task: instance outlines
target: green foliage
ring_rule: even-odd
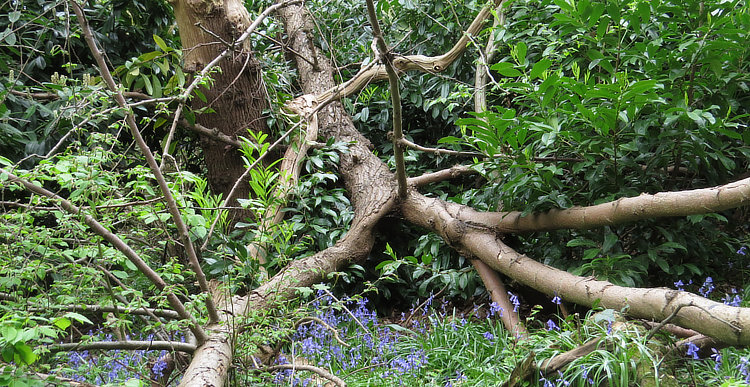
[[[441,143],[468,145],[490,157],[476,165],[492,183],[481,189],[497,194],[500,209],[521,211],[525,215],[535,211],[594,204],[647,192],[695,188],[726,183],[748,169],[750,138],[746,125],[750,92],[747,43],[750,15],[744,2],[715,1],[683,6],[663,1],[626,4],[615,1],[546,2],[515,2],[507,11],[508,25],[494,31],[504,46],[499,61],[490,67],[496,74],[492,97],[497,103],[487,112],[458,120],[464,136],[442,138]],[[673,276],[698,275],[713,271],[711,257],[732,255],[737,243],[726,230],[727,216],[718,214],[683,220],[664,220],[614,227],[604,232],[559,232],[572,236],[565,253],[551,246],[558,237],[537,235],[525,239],[536,255],[563,267],[574,267],[577,274],[593,274],[630,286],[646,282],[645,274],[655,268]],[[689,236],[708,232],[715,237],[698,240]]]
[[[72,130],[78,136],[85,136],[87,131],[96,129],[111,122],[113,101],[105,92],[103,84],[97,75],[93,59],[81,36],[78,23],[68,15],[69,5],[64,1],[51,2],[23,0],[3,3],[0,7],[0,70],[0,122],[0,153],[16,160],[33,155],[45,155]],[[159,0],[127,1],[111,0],[92,3],[85,11],[98,41],[107,51],[107,57],[116,67],[132,57],[141,57],[142,53],[152,51],[155,46],[152,36],[162,34],[171,23],[171,8]],[[152,91],[156,91],[152,84],[160,82],[158,78],[149,77]],[[153,67],[158,73],[158,66]]]

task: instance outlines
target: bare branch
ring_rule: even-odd
[[[293,329],[296,330],[300,326],[311,322],[315,322],[319,324],[328,330],[333,334],[334,338],[337,342],[345,347],[350,347],[350,345],[342,340],[340,337],[338,330],[333,327],[320,318],[312,316],[307,316],[302,318],[296,322]]]
[[[477,259],[472,259],[471,262],[481,279],[490,295],[493,302],[497,303],[500,308],[498,312],[505,328],[516,338],[527,336],[527,331],[519,321],[519,316],[509,298],[504,284],[497,273],[484,262]]]
[[[408,184],[419,187],[427,184],[439,182],[445,180],[456,178],[464,175],[468,175],[477,173],[476,171],[467,166],[457,165],[450,168],[430,173],[428,173],[415,177],[408,178]]]
[[[197,348],[194,344],[172,341],[139,341],[132,340],[128,341],[108,341],[85,343],[71,343],[55,344],[44,347],[51,352],[81,351],[88,350],[156,350],[177,351],[189,353],[193,353]]]
[[[330,380],[338,386],[344,387],[347,385],[343,380],[324,369],[315,366],[303,364],[281,364],[267,367],[264,370],[270,371],[284,369],[300,370],[313,372],[317,374],[326,379]]]
[[[111,313],[135,315],[145,315],[149,316],[153,315],[158,317],[170,319],[177,319],[181,318],[179,314],[171,310],[165,309],[143,308],[134,308],[118,306],[86,305],[59,305],[57,306],[35,307],[30,308],[27,310],[34,312],[40,312],[54,310],[58,310],[73,311],[83,313],[90,313],[94,314],[105,313]]]
[[[598,302],[601,307],[617,310],[624,310],[629,316],[654,320],[663,320],[681,305],[689,305],[681,308],[673,319],[675,324],[692,329],[726,343],[742,345],[750,344],[750,312],[750,308],[739,308],[712,301],[688,292],[661,288],[628,288],[592,278],[580,277],[543,264],[516,252],[501,241],[494,230],[477,222],[468,223],[466,206],[425,197],[411,190],[409,196],[401,207],[403,216],[409,221],[438,233],[462,254],[479,258],[493,268],[521,283],[536,289],[551,296],[555,293],[564,300],[587,306]],[[722,193],[718,199],[724,199]]]
[[[463,35],[449,51],[441,55],[431,57],[420,55],[401,56],[396,54],[392,62],[395,69],[399,72],[414,70],[432,73],[441,72],[460,56],[465,50],[470,40],[469,36],[477,35],[480,31],[482,26],[494,7],[500,4],[500,0],[496,0],[482,8]],[[333,87],[312,97],[317,101],[324,101],[330,99],[338,99],[354,93],[373,81],[389,79],[385,65],[377,65],[359,72],[343,85]]]
[[[554,356],[541,362],[539,369],[543,374],[547,375],[562,369],[575,360],[592,352],[599,348],[599,344],[604,340],[601,336],[590,340],[578,347],[566,352]]]

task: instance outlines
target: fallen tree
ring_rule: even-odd
[[[499,1],[485,6],[449,52],[435,57],[420,55],[398,55],[386,47],[379,47],[381,61],[364,67],[355,77],[342,84],[335,82],[335,68],[314,42],[312,18],[305,7],[295,2],[278,3],[274,8],[283,21],[288,38],[287,44],[294,56],[304,94],[288,104],[291,110],[300,115],[308,128],[316,128],[320,136],[348,144],[348,151],[340,155],[339,171],[354,209],[354,218],[348,231],[334,246],[290,263],[260,286],[241,296],[205,282],[195,251],[188,255],[207,299],[209,323],[202,327],[161,279],[123,241],[100,225],[80,208],[49,191],[42,189],[4,169],[8,181],[24,185],[28,190],[51,198],[65,210],[83,217],[83,222],[126,255],[164,294],[181,319],[194,320],[190,326],[197,341],[197,348],[181,382],[185,386],[224,386],[233,359],[236,335],[246,315],[271,308],[283,301],[297,297],[297,290],[325,280],[328,273],[340,270],[353,262],[361,262],[370,254],[375,238],[375,227],[384,216],[396,216],[437,235],[463,256],[480,261],[511,279],[551,296],[556,295],[567,301],[586,306],[598,305],[618,310],[632,317],[661,321],[669,318],[671,322],[731,345],[747,345],[750,341],[747,327],[750,322],[750,311],[746,308],[731,307],[687,292],[661,288],[628,288],[591,277],[577,276],[541,263],[515,251],[502,241],[504,234],[561,229],[586,229],[661,217],[676,217],[710,213],[746,206],[750,203],[750,178],[715,187],[667,192],[623,198],[589,207],[576,207],[524,214],[520,212],[486,212],[420,194],[418,189],[428,182],[459,175],[467,170],[458,168],[435,175],[409,178],[409,187],[399,186],[398,179],[372,150],[372,143],[360,133],[339,100],[375,81],[389,79],[388,65],[400,75],[408,71],[437,73],[448,68],[480,31]],[[218,18],[234,22],[235,26],[216,28],[229,30],[227,37],[249,36],[253,24],[243,7],[228,1]],[[232,102],[219,102],[235,82],[248,66],[257,66],[250,54],[234,58],[239,68],[227,73],[217,80],[210,101],[229,106]],[[288,161],[280,167],[290,176],[298,176],[300,162],[295,157],[304,155],[309,138],[285,154]],[[219,54],[240,48],[220,46],[225,50],[212,50],[211,54],[188,64],[196,73]],[[220,178],[232,180],[223,183],[226,205],[232,198],[228,185],[243,181],[244,175],[234,167],[231,172]],[[200,18],[217,17],[212,8],[204,14],[196,13],[181,23],[180,32],[187,34]],[[237,129],[225,123],[208,120],[200,123],[204,126],[221,127],[223,136],[236,136]],[[212,44],[213,35],[203,32],[200,40],[182,39],[185,46]],[[208,2],[176,2],[178,15],[188,6],[195,11]],[[180,226],[183,248],[194,250],[187,229]],[[253,245],[250,250],[258,261],[264,260],[264,245]],[[124,97],[112,81],[110,87],[126,110]],[[279,207],[263,222],[279,222]],[[516,320],[505,324],[512,329],[518,318],[505,306],[506,313]],[[134,136],[139,132],[131,113],[129,120]],[[102,73],[108,74],[104,59],[98,62]],[[501,303],[509,306],[503,291],[498,291]],[[211,144],[220,156],[225,145]],[[184,96],[174,117],[175,124],[179,119]],[[180,213],[172,210],[172,216],[179,224]],[[259,116],[241,122],[243,128]],[[256,114],[263,106],[253,108],[249,114]],[[157,176],[159,170],[153,162],[152,169]],[[213,30],[207,22],[203,27]]]

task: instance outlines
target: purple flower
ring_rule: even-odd
[[[561,386],[569,386],[570,384],[570,382],[565,380],[561,371],[558,370],[558,378],[556,381],[556,385]]]
[[[490,332],[485,332],[484,334],[483,332],[483,337],[487,340],[491,342],[494,340],[494,335]]]
[[[560,329],[553,320],[549,319],[546,324],[547,326],[547,331],[557,330],[559,331]]]
[[[722,363],[722,357],[721,353],[715,348],[712,348],[712,350],[713,354],[709,356],[715,361],[714,371],[719,371],[720,368]]]
[[[166,351],[162,351],[161,355],[154,364],[152,368],[153,374],[157,376],[157,377],[161,377],[164,376],[164,371],[167,367],[168,364],[165,360]]]
[[[698,353],[700,349],[700,348],[696,346],[693,342],[688,342],[690,343],[685,344],[688,348],[686,354],[693,357],[693,359],[699,359],[699,357]]]
[[[507,292],[510,297],[510,300],[511,302],[514,306],[513,313],[517,312],[520,305],[520,302],[517,296],[512,293],[508,291],[509,292]]]
[[[684,290],[684,288],[685,284],[681,281],[683,280],[679,280],[676,282],[674,282],[674,286],[675,286],[677,290]]]
[[[589,384],[594,385],[594,380],[588,376],[588,374],[589,370],[583,365],[581,365],[582,372],[582,376]]]
[[[707,277],[703,284],[699,290],[699,293],[704,297],[708,297],[708,296],[715,288],[712,277]]]
[[[496,302],[492,302],[490,305],[490,315],[494,315],[494,314],[498,313],[501,318],[503,316],[502,311],[503,313],[503,308]]]
[[[745,246],[741,246],[737,251],[736,253],[740,255],[747,255],[747,247]]]
[[[731,293],[735,295],[734,296],[727,294],[722,298],[722,302],[727,305],[731,306],[738,307],[741,305],[742,298],[738,295],[735,293],[737,293],[736,289],[733,288]]]
[[[561,299],[555,291],[553,299],[551,300],[553,304],[560,305],[561,303]]]

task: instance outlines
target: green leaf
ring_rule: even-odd
[[[89,324],[93,325],[94,323],[91,321],[86,317],[78,313],[74,312],[68,312],[62,317],[70,318],[80,323]]]
[[[493,65],[491,67],[492,70],[497,72],[504,76],[511,77],[519,77],[522,73],[514,68],[512,63],[505,62],[501,62]]]
[[[543,73],[545,71],[550,67],[552,63],[551,60],[545,58],[534,64],[534,65],[529,75],[529,78],[533,80],[534,79],[540,77]]]
[[[61,317],[57,319],[52,323],[60,329],[63,330],[67,329],[71,324],[71,320],[65,317]]]
[[[31,347],[25,343],[21,342],[16,342],[14,346],[16,354],[19,356],[21,361],[26,364],[29,365],[33,364],[37,360],[37,356],[33,352]]]
[[[8,14],[9,21],[12,23],[15,23],[20,17],[22,13],[20,12],[22,11],[13,11]]]
[[[168,47],[164,40],[160,37],[154,33],[153,38],[157,45],[161,50],[165,52],[169,52],[171,49],[172,48]]]
[[[654,261],[660,268],[663,272],[667,273],[671,273],[671,269],[669,264],[665,259],[661,257],[656,257],[658,258]]]
[[[138,59],[142,62],[147,62],[152,60],[162,55],[162,53],[158,51],[154,51],[146,53],[145,53],[139,56]]]
[[[147,94],[153,96],[153,87],[150,80],[148,76],[144,74],[142,74],[141,77],[143,80],[146,88]]]
[[[5,341],[9,343],[14,343],[19,332],[15,327],[11,326],[5,326],[0,330],[2,334],[2,336]]]
[[[525,42],[522,41],[518,43],[516,47],[519,64],[524,65],[525,65],[526,62],[527,46]]]
[[[584,254],[582,258],[584,260],[590,260],[594,258],[600,254],[601,250],[598,248],[591,248],[593,249],[588,249],[584,251]]]
[[[2,349],[2,357],[3,359],[6,363],[10,363],[14,361],[15,347],[12,345],[5,345]]]
[[[583,238],[577,238],[572,240],[571,240],[565,245],[568,247],[572,247],[583,246],[592,247],[596,246],[596,243],[590,240]]]

